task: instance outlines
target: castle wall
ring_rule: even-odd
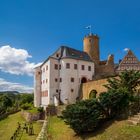
[[[107,91],[107,90],[103,85],[107,84],[107,79],[99,79],[101,80],[92,81],[82,84],[82,93],[83,99],[89,99],[89,95],[92,90],[96,90],[97,92],[97,96],[101,93]]]
[[[114,65],[99,65],[95,67],[95,79],[98,78],[96,79],[101,78],[102,78],[114,75],[115,74],[114,69]]]

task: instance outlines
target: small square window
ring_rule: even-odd
[[[70,67],[70,63],[66,63],[66,68],[69,69]]]
[[[58,81],[56,77],[55,80],[56,83]]]
[[[77,69],[77,64],[74,64],[74,69]]]
[[[48,70],[48,66],[46,66],[46,72]]]
[[[59,54],[56,54],[56,57],[59,57]]]
[[[61,65],[60,63],[59,68],[61,71]]]
[[[74,82],[74,78],[72,76],[71,81],[72,82]]]
[[[91,71],[91,66],[88,66],[88,71]]]
[[[85,68],[84,64],[83,66],[82,64],[81,69],[84,70]]]
[[[58,65],[56,63],[54,66],[56,70],[58,69]]]
[[[74,92],[74,89],[71,89],[71,92]]]
[[[62,78],[60,78],[60,82],[62,82]]]

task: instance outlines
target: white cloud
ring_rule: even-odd
[[[123,51],[128,52],[129,50],[129,48],[124,48]]]
[[[32,57],[27,51],[23,49],[19,49],[13,48],[8,45],[6,46],[4,46],[0,47],[0,70],[4,72],[11,73],[9,74],[23,75],[25,74],[31,76],[33,75],[33,68],[37,65],[34,63],[32,63],[27,60],[27,59]]]
[[[32,93],[33,92],[33,88],[25,85],[23,85],[19,83],[14,83],[4,80],[6,79],[0,78],[0,91],[17,91],[23,93]]]

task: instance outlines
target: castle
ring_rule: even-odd
[[[37,107],[41,106],[45,107],[49,105],[49,104],[53,104],[57,105],[61,103],[66,104],[75,103],[77,99],[78,99],[80,95],[79,94],[82,83],[86,83],[86,82],[114,75],[117,73],[122,72],[123,70],[131,68],[131,69],[140,70],[140,63],[133,53],[129,49],[127,56],[125,57],[131,57],[131,60],[127,60],[127,64],[124,60],[116,67],[114,63],[114,57],[112,54],[108,56],[108,60],[100,61],[99,38],[98,36],[93,34],[88,34],[90,35],[85,36],[83,40],[83,51],[80,51],[66,46],[62,46],[45,60],[42,65],[35,68],[34,81],[34,105]],[[131,66],[127,65],[131,62]]]

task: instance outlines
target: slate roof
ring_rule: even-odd
[[[75,59],[87,61],[92,61],[88,54],[85,52],[74,49],[66,46],[61,46],[54,54],[49,57],[52,57],[58,59],[66,58],[70,58]],[[60,53],[60,57],[56,57],[57,52],[59,55]]]

